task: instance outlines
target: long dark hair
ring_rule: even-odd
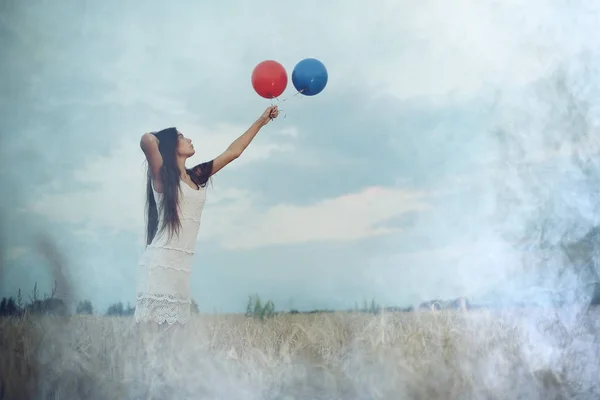
[[[153,193],[152,179],[151,172],[148,165],[146,196],[147,228],[146,243],[150,244],[159,230],[158,223],[158,213],[162,211],[163,217],[162,224],[159,231],[162,232],[168,228],[169,235],[178,234],[180,225],[178,210],[179,202],[179,185],[180,175],[177,163],[177,153],[178,133],[176,128],[172,127],[160,131],[154,134],[159,141],[159,151],[162,157],[162,166],[159,172],[163,190],[162,193],[163,200],[159,208]]]
[[[146,201],[147,224],[146,243],[150,244],[158,232],[163,232],[167,228],[170,238],[178,233],[181,226],[179,215],[180,173],[177,161],[177,149],[179,133],[175,127],[171,127],[160,131],[154,134],[159,139],[159,150],[161,154],[163,163],[160,172],[163,190],[162,196],[163,200],[159,207],[154,196],[153,190],[151,173],[148,166],[147,174]],[[193,181],[200,186],[204,186],[195,175],[186,169],[186,171]],[[163,221],[159,228],[158,221],[159,212],[162,213]]]
[[[161,155],[163,164],[159,172],[163,188],[162,196],[163,200],[159,207],[154,196],[152,181],[152,175],[148,165],[147,170],[146,201],[147,224],[146,245],[150,245],[158,232],[162,233],[166,228],[169,233],[169,239],[174,235],[178,235],[181,225],[179,215],[180,173],[177,161],[177,148],[179,137],[179,133],[175,127],[170,127],[153,134],[159,139],[159,151]],[[210,180],[210,173],[212,169],[212,160],[198,165],[192,169],[186,168],[186,172],[192,181],[200,187],[205,187]],[[159,211],[162,213],[162,223],[159,229],[158,222]]]

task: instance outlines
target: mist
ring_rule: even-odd
[[[301,9],[269,2],[228,4],[80,2],[6,1],[0,5],[0,46],[5,56],[0,64],[0,183],[3,189],[0,213],[0,295],[9,298],[36,288],[63,300],[71,314],[83,299],[94,303],[94,315],[2,318],[2,341],[24,357],[2,359],[3,380],[0,396],[22,387],[32,396],[151,398],[177,397],[270,399],[527,397],[532,398],[594,398],[600,391],[593,374],[600,365],[597,306],[599,295],[600,81],[600,43],[595,34],[600,23],[600,5],[591,1],[474,2],[382,2],[375,6],[348,2],[306,3]],[[142,133],[176,125],[200,143],[196,162],[218,155],[269,103],[251,91],[249,73],[263,59],[279,59],[289,71],[304,56],[323,59],[331,77],[326,90],[313,98],[293,98],[285,102],[285,116],[260,135],[236,165],[219,174],[211,190],[198,241],[202,256],[195,263],[191,287],[200,312],[189,328],[140,332],[129,317],[105,317],[107,308],[118,301],[134,304],[135,266],[143,249],[143,157],[137,144]],[[266,320],[241,314],[251,293],[273,301],[280,314]],[[453,310],[431,311],[421,304],[466,297],[471,307],[466,313]],[[414,307],[410,313],[347,311],[372,300],[382,307]]]

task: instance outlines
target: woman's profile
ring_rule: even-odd
[[[191,302],[190,285],[191,267],[203,208],[206,196],[206,185],[210,177],[241,155],[262,127],[279,115],[276,105],[267,108],[254,124],[238,138],[221,154],[212,160],[201,163],[188,170],[185,165],[187,159],[196,153],[191,141],[175,128],[168,128],[155,133],[147,133],[142,136],[140,146],[146,157],[148,168],[146,199],[147,218],[146,247],[140,260],[135,312],[135,322],[178,323],[184,324],[189,320]]]

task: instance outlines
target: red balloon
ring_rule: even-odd
[[[267,60],[258,64],[254,69],[252,73],[251,80],[253,88],[260,96],[268,99],[277,97],[281,95],[287,87],[288,79],[287,73],[284,67],[278,62],[271,60]]]

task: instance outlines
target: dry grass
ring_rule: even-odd
[[[133,325],[130,318],[91,317],[6,319],[0,320],[0,373],[4,398],[109,399],[496,399],[518,399],[599,398],[600,384],[597,371],[600,364],[600,319],[597,311],[578,317],[568,311],[529,310],[507,313],[489,311],[385,314],[375,315],[344,313],[305,315],[281,315],[264,323],[241,316],[197,316],[186,326],[152,332]]]

